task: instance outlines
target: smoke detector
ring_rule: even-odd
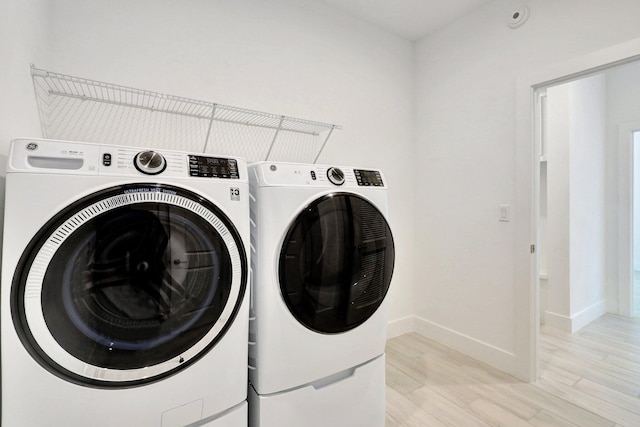
[[[508,20],[508,24],[510,28],[515,29],[521,27],[528,20],[530,13],[529,8],[525,6],[521,6],[512,12]]]

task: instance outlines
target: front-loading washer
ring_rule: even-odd
[[[380,170],[304,164],[261,162],[249,166],[251,199],[252,279],[249,348],[249,418],[251,427],[320,426],[345,427],[357,426],[380,427],[384,425],[385,389],[386,296],[391,282],[395,256],[394,241],[387,220],[387,185]]]
[[[239,427],[247,425],[247,369],[249,206],[247,163],[240,158],[117,146],[46,140],[20,139],[12,142],[7,168],[1,291],[2,426],[182,426]]]

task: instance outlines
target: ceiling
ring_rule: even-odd
[[[321,0],[365,21],[369,22],[409,40],[417,40],[443,26],[483,4],[492,0]]]

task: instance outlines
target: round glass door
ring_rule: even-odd
[[[279,267],[279,276],[282,295],[289,309],[296,319],[309,329],[323,333],[340,333],[354,328],[366,321],[381,306],[390,285],[394,264],[394,243],[390,228],[382,213],[368,201],[358,195],[344,194],[331,194],[316,200],[298,215],[285,237],[280,256]]]
[[[230,221],[215,205],[186,190],[168,186],[150,184],[113,188],[84,198],[56,216],[37,235],[24,253],[14,278],[12,297],[14,323],[26,347],[41,364],[58,375],[75,382],[101,386],[134,385],[156,380],[187,366],[207,352],[224,334],[235,317],[246,288],[246,262],[244,249],[238,234]]]

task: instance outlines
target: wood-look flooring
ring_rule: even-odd
[[[540,361],[539,380],[534,383],[524,383],[513,377],[415,333],[406,334],[389,340],[387,346],[386,426],[513,426],[640,426],[640,321],[607,314],[573,335],[548,327],[541,327],[539,357]]]

